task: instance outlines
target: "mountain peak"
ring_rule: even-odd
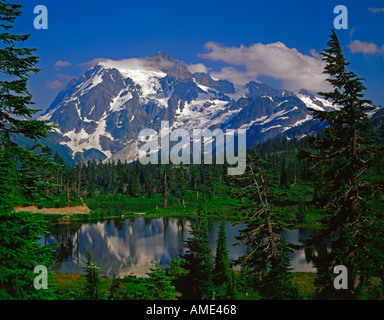
[[[267,84],[251,81],[237,91],[232,83],[226,80],[215,80],[206,73],[191,73],[185,64],[170,57],[168,53],[161,51],[154,56],[118,60],[100,59],[99,63],[85,73],[77,80],[72,80],[65,89],[61,91],[41,118],[59,126],[52,137],[52,141],[72,159],[84,161],[91,158],[104,161],[119,160],[135,161],[138,151],[138,134],[143,128],[160,129],[161,121],[170,121],[170,128],[182,128],[190,132],[195,129],[247,129],[247,140],[249,144],[283,135],[291,137],[303,135],[308,130],[315,132],[317,123],[309,122],[313,118],[307,107],[323,109],[332,107],[328,101],[315,99],[285,90],[276,89]]]
[[[310,94],[306,89],[300,89],[298,92],[298,94],[309,96],[312,96],[311,92]]]
[[[164,61],[172,61],[175,59],[172,59],[168,53],[163,51],[159,51],[155,57],[157,60]]]

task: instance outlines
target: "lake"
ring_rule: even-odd
[[[53,266],[52,271],[63,273],[83,273],[86,259],[85,254],[87,250],[91,251],[94,262],[100,266],[100,274],[111,277],[115,274],[121,277],[131,274],[139,276],[143,276],[156,261],[166,267],[172,259],[185,254],[184,241],[190,237],[189,226],[189,218],[172,218],[168,217],[152,218],[139,217],[92,222],[78,223],[67,225],[58,225],[51,228],[51,235],[41,238],[41,243],[51,243],[56,242],[61,243],[56,253],[57,262]],[[312,262],[312,256],[322,249],[307,248],[290,253],[291,265],[294,271],[302,272],[315,271]],[[232,245],[237,243],[236,237],[245,226],[241,224],[233,226],[231,222],[226,222],[227,241],[230,263],[245,253],[245,247]],[[299,239],[308,237],[317,232],[316,230],[300,229],[283,234],[289,242],[300,244]],[[209,220],[209,237],[212,257],[215,257],[217,234],[220,221]]]

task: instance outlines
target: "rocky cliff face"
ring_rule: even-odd
[[[60,127],[52,134],[51,140],[68,151],[73,159],[83,161],[88,159],[133,161],[137,154],[137,144],[138,134],[142,129],[151,128],[160,131],[161,121],[168,120],[171,128],[183,128],[190,131],[194,129],[247,129],[247,142],[249,146],[261,141],[281,135],[289,137],[300,136],[317,130],[320,124],[313,119],[308,107],[325,109],[334,108],[329,102],[302,91],[296,93],[285,90],[279,90],[262,83],[251,82],[242,87],[237,87],[229,81],[214,79],[206,73],[191,73],[185,65],[173,59],[167,53],[161,52],[153,57],[115,61],[104,59],[76,80],[71,80],[65,89],[59,93],[46,112],[40,119],[48,120]]]

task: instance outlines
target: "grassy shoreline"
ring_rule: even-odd
[[[51,281],[52,281],[55,292],[63,298],[63,300],[73,300],[76,296],[80,296],[83,285],[85,281],[85,274],[65,273],[59,273],[51,272],[52,277]],[[312,272],[293,272],[292,282],[296,285],[299,291],[300,297],[304,300],[310,299],[314,296],[315,292],[315,288],[314,284],[316,273]],[[112,279],[105,277],[100,277],[100,286],[101,294],[106,297],[112,284]]]

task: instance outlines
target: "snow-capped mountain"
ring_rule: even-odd
[[[167,53],[159,52],[156,56],[137,59],[129,59],[116,61],[105,59],[101,60],[77,80],[71,80],[65,89],[61,91],[41,118],[60,126],[52,134],[51,139],[65,148],[73,159],[84,161],[88,159],[133,161],[136,157],[138,148],[137,142],[139,133],[142,129],[151,128],[159,132],[162,120],[168,120],[171,128],[183,128],[191,131],[195,129],[247,129],[247,146],[281,135],[289,137],[299,136],[318,130],[320,123],[314,119],[308,108],[327,110],[334,107],[327,101],[302,90],[296,93],[285,90],[274,89],[268,85],[252,81],[241,87],[237,87],[229,81],[216,79],[205,73],[191,73],[186,65],[171,58]]]

